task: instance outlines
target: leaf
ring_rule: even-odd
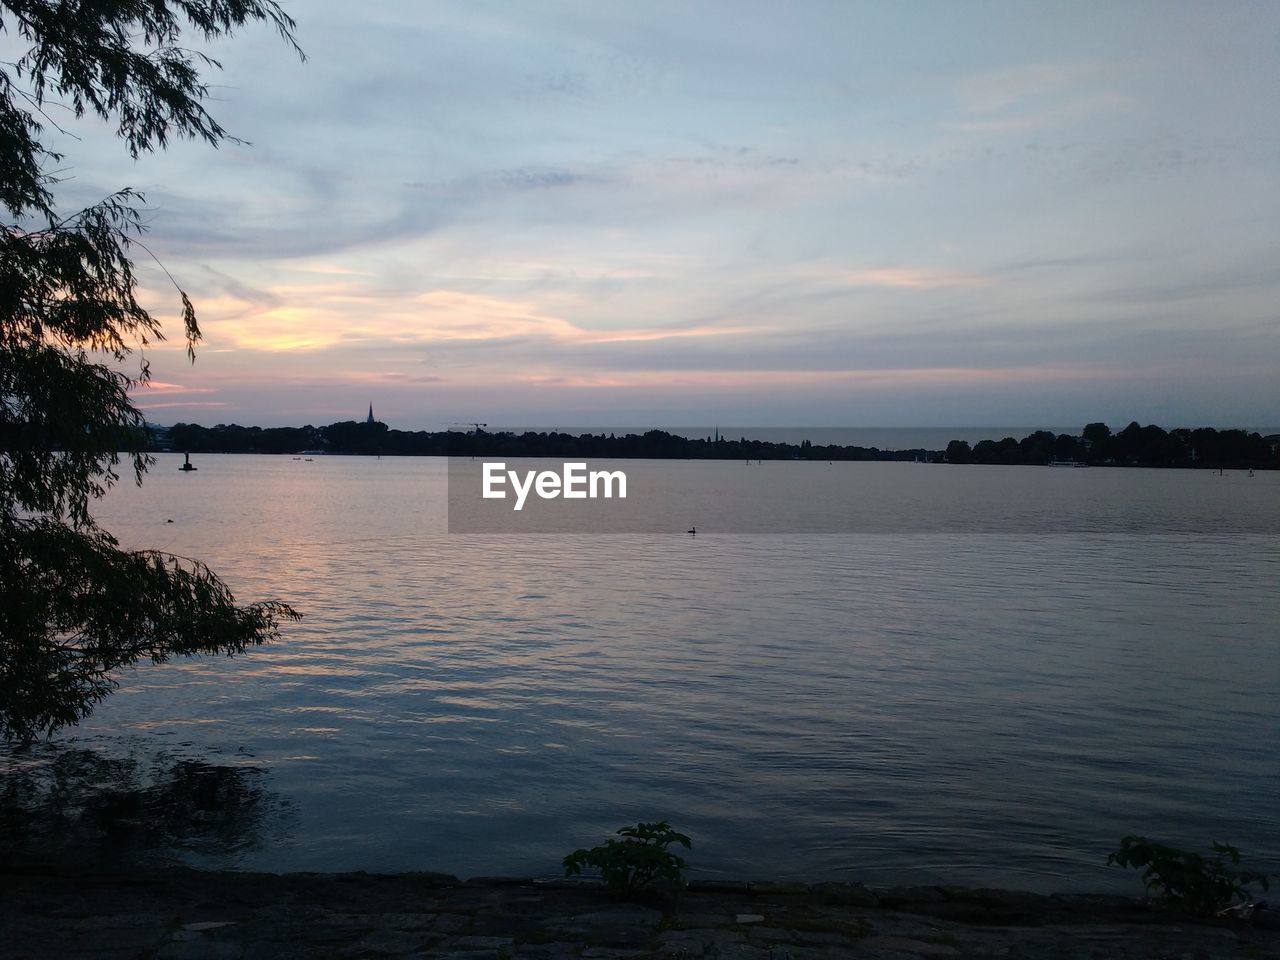
[[[666,850],[667,845],[682,838],[685,848],[692,846],[687,837],[672,830],[666,821],[655,823],[640,823],[615,830],[615,837],[594,848],[576,850],[562,860],[567,875],[577,875],[583,866],[590,866],[599,870],[602,878],[609,888],[621,892],[631,892],[649,885],[660,879],[678,882],[688,865],[682,858]]]
[[[0,204],[12,217],[0,233],[0,736],[23,739],[78,722],[115,688],[114,672],[131,663],[193,653],[234,654],[275,637],[281,623],[298,615],[278,600],[240,605],[219,578],[197,561],[125,551],[93,521],[90,505],[118,481],[122,455],[139,483],[147,467],[146,422],[128,392],[150,380],[150,365],[143,356],[132,374],[123,366],[138,350],[164,338],[160,323],[140,301],[133,252],[143,248],[142,195],[128,187],[69,215],[59,215],[54,199],[58,154],[40,142],[50,102],[110,123],[132,156],[165,146],[173,134],[216,143],[232,139],[202,105],[209,91],[199,69],[218,63],[181,45],[184,29],[210,42],[254,21],[272,24],[295,50],[292,21],[274,0],[156,0],[144,3],[67,3],[62,0],[6,0],[1,27],[11,48],[29,48],[9,66],[27,89],[17,89],[8,70],[0,70]],[[189,354],[201,337],[193,304],[176,282]]]

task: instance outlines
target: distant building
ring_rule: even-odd
[[[375,422],[374,414],[372,405],[370,402],[366,423],[371,424]]]

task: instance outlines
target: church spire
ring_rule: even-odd
[[[366,422],[372,424],[375,422],[373,408],[370,402],[369,410]]]

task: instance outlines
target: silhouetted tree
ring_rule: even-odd
[[[1112,448],[1116,458],[1123,463],[1154,466],[1167,466],[1181,461],[1184,448],[1178,439],[1156,425],[1140,426],[1135,420],[1113,437]]]
[[[343,421],[320,428],[320,432],[330,452],[367,454],[380,453],[389,429],[385,423],[360,421]]]
[[[114,688],[113,672],[144,657],[159,662],[174,654],[236,652],[275,636],[280,619],[297,616],[287,605],[273,601],[242,606],[205,565],[151,551],[127,552],[91,518],[90,503],[118,480],[119,451],[124,451],[138,483],[147,465],[144,421],[126,391],[149,380],[145,359],[132,374],[119,370],[135,349],[163,337],[159,323],[138,300],[132,252],[143,230],[137,193],[127,188],[85,209],[63,214],[52,195],[61,157],[40,142],[52,103],[109,123],[134,159],[180,135],[216,145],[231,138],[202,106],[208,91],[198,68],[218,63],[180,45],[184,30],[211,41],[255,20],[273,25],[291,46],[294,22],[271,0],[0,0],[0,33],[28,48],[15,62],[0,65],[0,203],[7,215],[0,229],[0,737],[24,739],[77,721]],[[192,302],[178,289],[189,355],[201,337]]]
[[[1024,438],[1019,444],[1021,463],[1047,463],[1054,458],[1056,441],[1055,435],[1049,431],[1039,430]]]
[[[1107,424],[1100,422],[1094,422],[1086,425],[1083,429],[1082,434],[1082,438],[1092,444],[1104,444],[1111,439],[1111,431]]]
[[[1054,457],[1058,460],[1075,460],[1081,453],[1080,446],[1075,438],[1066,434],[1059,434],[1055,440],[1054,445]]]

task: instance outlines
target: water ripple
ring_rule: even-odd
[[[702,874],[1097,888],[1129,882],[1101,865],[1121,834],[1144,831],[1194,846],[1229,838],[1261,866],[1280,867],[1280,737],[1280,657],[1276,649],[1280,552],[1274,536],[1030,536],[450,537],[443,532],[442,465],[427,461],[318,460],[305,475],[291,460],[221,457],[201,466],[197,499],[188,478],[158,473],[141,491],[123,490],[107,504],[103,522],[126,541],[206,558],[243,597],[286,596],[307,614],[281,641],[234,659],[204,659],[138,668],[66,746],[181,733],[196,749],[251,752],[295,811],[291,836],[195,861],[260,869],[444,869],[462,874],[554,872],[561,855],[638,819],[668,818],[695,837],[694,863]],[[1140,473],[1115,471],[1108,488]]]

